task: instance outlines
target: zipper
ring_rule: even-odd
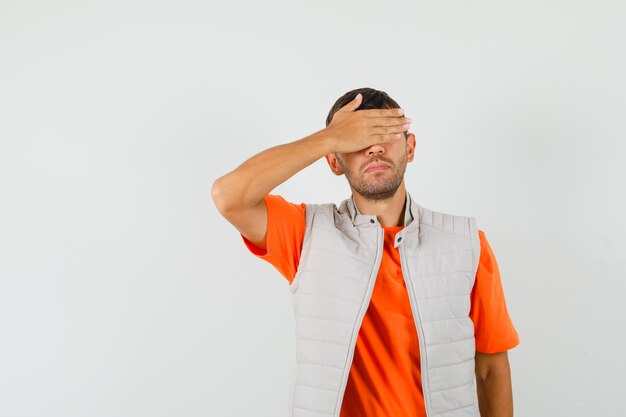
[[[402,274],[406,285],[417,331],[418,333],[418,342],[420,350],[420,368],[422,383],[422,388],[425,404],[426,416],[430,415],[430,391],[428,377],[426,370],[427,359],[426,356],[426,347],[424,341],[424,334],[421,319],[415,298],[415,295],[412,282],[407,274],[408,268],[406,265],[406,254],[404,245],[400,245],[400,254]]]
[[[382,258],[384,239],[384,229],[379,225],[376,257],[372,275],[373,275],[370,279],[371,282],[366,295],[366,307],[357,319],[358,324],[357,329],[353,336],[349,350],[348,365],[345,369],[347,375],[340,389],[339,393],[337,406],[333,417],[339,417],[350,371],[353,360],[355,347],[363,319],[368,309]]]

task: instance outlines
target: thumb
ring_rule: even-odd
[[[348,112],[353,111],[359,107],[362,102],[362,94],[360,93],[358,94],[357,94],[355,98],[337,111],[338,112]]]

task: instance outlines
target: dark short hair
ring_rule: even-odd
[[[327,115],[326,122],[326,127],[330,124],[335,113],[355,98],[360,92],[362,95],[362,100],[361,104],[356,111],[360,110],[375,109],[387,109],[400,108],[399,104],[384,91],[374,89],[365,87],[366,88],[360,88],[349,91],[340,97],[334,104]],[[405,139],[409,136],[404,132]]]

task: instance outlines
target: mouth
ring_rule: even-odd
[[[382,171],[390,168],[389,167],[387,164],[381,163],[375,163],[366,168],[365,172],[369,172]]]

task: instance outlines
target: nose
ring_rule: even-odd
[[[381,154],[385,152],[385,149],[383,145],[381,144],[373,144],[375,145],[371,145],[366,151],[367,155],[371,155],[377,153]]]

